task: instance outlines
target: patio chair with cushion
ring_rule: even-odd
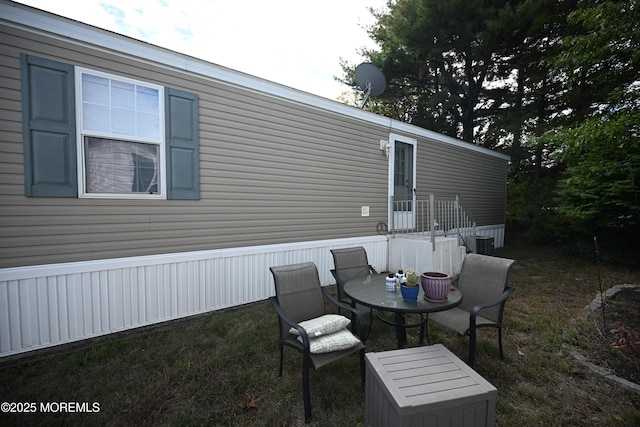
[[[515,261],[510,259],[476,254],[469,254],[464,259],[460,274],[456,280],[458,289],[462,292],[463,300],[458,307],[445,311],[429,314],[428,318],[456,331],[462,336],[469,336],[469,346],[468,365],[473,368],[475,361],[476,333],[478,328],[489,327],[498,329],[498,336],[500,357],[503,358],[502,330],[503,326],[503,313],[506,300],[515,289],[508,286],[508,278],[510,270]]]
[[[354,307],[355,305],[344,292],[344,287],[345,283],[354,278],[366,276],[370,274],[378,274],[376,270],[368,263],[368,259],[366,251],[363,247],[351,247],[330,250],[333,256],[335,269],[330,270],[337,283],[339,301],[347,303]],[[405,324],[405,328],[414,327],[420,327],[420,344],[423,343],[425,332],[426,317],[421,314],[418,323],[412,324]],[[377,312],[377,316],[382,322],[395,327],[396,325],[395,320],[392,321],[384,318]],[[373,309],[369,307],[369,321],[368,333],[371,333],[371,326],[373,319]]]
[[[279,317],[280,349],[279,375],[282,377],[284,353],[284,345],[302,353],[302,374],[305,421],[309,422],[311,418],[311,407],[309,383],[309,368],[316,370],[330,363],[359,351],[361,381],[364,383],[365,368],[364,361],[364,338],[366,331],[366,324],[362,313],[346,304],[340,302],[321,286],[316,265],[311,262],[269,268],[275,280],[276,296],[269,298]],[[355,330],[360,330],[360,339],[348,329],[351,319],[340,315],[327,313],[323,296],[339,307],[352,313],[357,322]]]

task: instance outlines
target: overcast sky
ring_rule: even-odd
[[[334,77],[343,75],[339,62],[341,57],[356,65],[363,61],[357,53],[361,47],[375,48],[375,44],[369,39],[364,28],[375,21],[367,9],[383,10],[387,0],[139,0],[85,0],[81,2],[62,0],[20,0],[18,2],[206,60],[210,62],[334,100],[348,88],[334,81]]]

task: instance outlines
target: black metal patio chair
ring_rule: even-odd
[[[338,298],[342,302],[347,303],[353,307],[358,308],[344,292],[344,284],[350,280],[359,277],[367,276],[370,274],[377,274],[377,271],[369,264],[367,254],[363,247],[351,247],[349,248],[333,249],[329,251],[332,253],[335,268],[330,270],[333,276],[336,281]],[[370,320],[368,332],[371,333],[371,323],[373,320],[373,309],[368,307]]]
[[[309,367],[315,370],[354,353],[359,352],[361,379],[364,386],[365,367],[364,362],[364,337],[366,333],[366,324],[362,312],[339,301],[321,286],[316,265],[311,262],[269,268],[275,280],[276,296],[269,298],[279,317],[280,353],[279,375],[282,376],[284,355],[284,345],[302,353],[302,375],[305,421],[309,422],[311,418],[311,407],[309,383]],[[351,312],[357,323],[356,330],[360,330],[359,339],[345,326],[334,332],[333,329],[321,331],[311,326],[306,326],[328,317],[325,305],[324,297],[342,309]],[[320,340],[328,343],[325,348],[315,349]]]
[[[510,259],[496,257],[477,254],[469,254],[464,259],[460,274],[457,280],[457,286],[463,295],[463,301],[458,307],[445,311],[429,314],[428,318],[456,331],[462,336],[469,336],[469,345],[468,366],[473,367],[475,362],[476,332],[478,328],[489,327],[498,329],[498,336],[500,357],[504,358],[502,339],[504,305],[507,299],[515,289],[508,286],[509,273],[515,261]]]
[[[354,278],[366,276],[370,274],[378,274],[376,270],[369,264],[366,250],[362,247],[351,247],[330,250],[333,256],[335,269],[330,270],[337,283],[338,293],[339,300],[349,304],[353,307],[357,307],[345,293],[344,288],[345,283]],[[420,344],[422,345],[424,340],[426,320],[426,316],[420,314],[420,320],[416,323],[406,324],[406,320],[402,320],[405,322],[405,328],[420,327]],[[390,320],[385,318],[376,312],[376,317],[382,322],[391,326],[396,326],[395,320]],[[373,309],[369,307],[369,320],[367,339],[372,329],[373,315]]]

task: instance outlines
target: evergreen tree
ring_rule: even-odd
[[[511,154],[517,170],[522,160],[527,161],[537,153],[537,167],[541,166],[543,151],[528,153],[523,145],[529,136],[541,134],[556,124],[566,110],[562,78],[551,73],[551,64],[545,59],[556,55],[566,27],[566,17],[578,0],[498,0],[469,2],[461,0],[399,0],[389,2],[386,11],[372,11],[377,22],[367,31],[380,48],[376,50],[363,50],[363,55],[383,70],[388,80],[387,91],[373,102],[372,111],[490,148],[503,150]],[[351,64],[341,63],[345,74],[343,80],[355,86]]]
[[[577,108],[572,112],[579,121],[571,126],[548,133],[543,139],[559,147],[557,161],[567,165],[559,184],[557,204],[560,212],[580,231],[595,226],[631,227],[640,225],[640,210],[635,179],[640,170],[640,14],[636,0],[613,1],[582,1],[579,8],[568,18],[580,29],[562,42],[564,49],[557,57],[555,64],[559,73],[564,74],[576,102],[582,109]]]

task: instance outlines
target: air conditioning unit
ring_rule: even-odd
[[[493,256],[494,254],[494,238],[487,236],[476,236],[476,253],[479,254]]]

